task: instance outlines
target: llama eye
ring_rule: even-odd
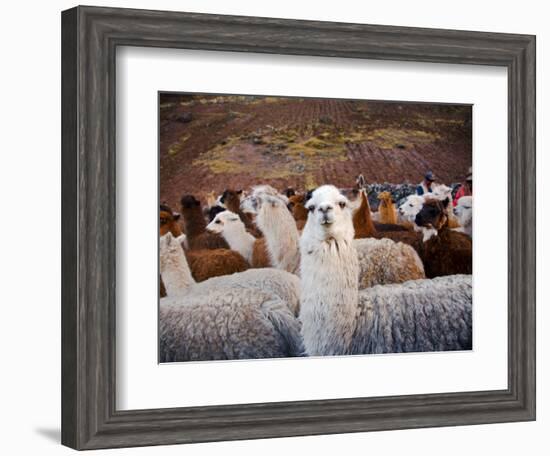
[[[219,224],[221,224],[221,222],[222,221],[218,220],[214,223]]]
[[[315,208],[315,206],[311,205],[313,206],[309,206],[308,209],[309,212],[314,212]]]
[[[342,209],[346,207],[346,203],[344,202],[340,202],[339,205],[341,209],[342,207]]]

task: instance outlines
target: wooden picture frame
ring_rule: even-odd
[[[62,12],[62,443],[76,449],[89,449],[337,433],[535,420],[535,36],[382,26],[92,7],[78,7]],[[508,254],[508,388],[504,390],[383,397],[143,410],[118,411],[115,406],[115,165],[115,53],[117,46],[132,46],[229,51],[500,66],[508,68]]]

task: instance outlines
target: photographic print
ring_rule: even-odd
[[[175,362],[472,350],[472,216],[473,212],[472,105],[457,104],[164,92],[159,93],[159,362]]]

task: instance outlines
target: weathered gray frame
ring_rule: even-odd
[[[86,449],[244,439],[532,420],[535,416],[535,36],[350,24],[90,7],[78,7],[62,12],[62,435],[62,443],[77,449]],[[121,45],[397,60],[502,66],[508,68],[509,112],[508,192],[509,196],[508,373],[509,386],[506,390],[440,394],[201,407],[121,411],[115,409],[115,119],[115,49]]]

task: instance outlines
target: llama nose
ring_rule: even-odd
[[[333,209],[331,205],[322,205],[320,206],[319,207],[319,211],[326,214],[328,212]]]

